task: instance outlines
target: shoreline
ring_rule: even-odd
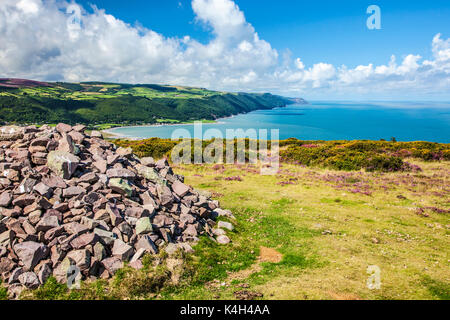
[[[113,127],[108,129],[100,130],[101,133],[105,133],[109,135],[108,139],[117,139],[140,140],[147,139],[149,138],[130,137],[110,131],[120,128],[129,128],[152,127],[172,126],[187,125],[194,125],[195,122],[199,122],[203,120],[195,120],[192,122],[179,123],[153,124],[145,124],[139,125],[121,126]],[[245,113],[240,113],[236,115],[233,115],[216,119],[215,122],[209,122],[206,124],[224,124],[220,120],[230,119],[243,114],[246,114],[260,110],[264,109],[258,109]],[[280,107],[275,107],[269,110],[281,109],[287,107],[287,105]]]
[[[111,132],[111,130],[114,130],[120,128],[133,128],[150,127],[148,128],[155,127],[173,126],[190,125],[194,125],[196,121],[197,122],[202,122],[202,120],[196,120],[193,122],[177,123],[155,124],[129,125],[131,126],[119,126],[113,127],[108,129],[100,130],[101,133],[105,133],[110,136],[105,138],[112,139],[117,139],[140,140],[147,139],[149,138],[133,137],[129,137],[115,132]],[[225,117],[215,120],[215,122],[209,122],[206,124],[222,124],[224,123],[220,120],[228,119],[232,118],[237,116],[238,115],[234,115],[226,117]]]

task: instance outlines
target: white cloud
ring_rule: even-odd
[[[399,65],[393,55],[386,65],[361,65],[351,68],[344,66],[334,66],[325,62],[319,62],[307,67],[300,57],[292,60],[290,50],[280,55],[268,42],[261,39],[251,24],[247,22],[244,14],[232,0],[192,0],[196,21],[204,26],[214,37],[209,43],[203,44],[188,36],[170,38],[145,28],[128,24],[96,7],[89,13],[75,3],[58,0],[0,0],[0,76],[30,78],[40,80],[82,81],[91,80],[139,83],[169,83],[208,87],[214,89],[240,91],[268,91],[289,95],[320,95],[325,98],[333,94],[394,94],[408,96],[412,93],[431,95],[450,92],[450,39],[444,39],[438,33],[431,42],[432,57],[428,61],[415,54],[404,55]]]
[[[304,63],[300,60],[302,59],[298,58],[295,61],[295,67],[296,65],[297,69],[302,70],[305,68]]]

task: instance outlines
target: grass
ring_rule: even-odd
[[[174,165],[174,171],[185,176],[185,182],[199,189],[211,191],[224,209],[231,209],[236,218],[235,230],[227,233],[233,242],[228,245],[219,245],[204,236],[195,247],[195,254],[182,255],[183,267],[180,279],[176,284],[169,280],[173,276],[161,261],[168,261],[166,256],[147,257],[146,268],[137,272],[127,268],[121,271],[109,282],[102,280],[83,283],[81,290],[70,291],[52,281],[26,298],[51,299],[237,299],[242,290],[262,294],[262,299],[369,299],[373,300],[420,299],[449,299],[450,277],[448,239],[450,232],[449,213],[439,213],[428,208],[449,208],[450,163],[445,161],[437,162],[413,161],[422,168],[422,172],[398,172],[382,173],[361,171],[354,173],[347,182],[349,185],[363,181],[370,187],[371,194],[354,193],[341,186],[343,176],[349,178],[348,173],[322,168],[283,164],[276,176],[262,176],[254,165],[235,166],[226,164],[222,170],[210,165]],[[371,290],[366,286],[368,266],[377,265],[381,271],[381,290]],[[266,255],[267,249],[281,256],[278,260]],[[226,181],[224,177],[240,176],[243,181]],[[280,185],[279,182],[294,178],[294,184]],[[423,207],[428,217],[417,213]]]
[[[204,124],[216,123],[216,121],[214,120],[212,120],[203,119],[199,120],[183,121],[172,119],[156,119],[157,123],[164,124],[193,124],[196,122],[200,122]]]
[[[445,300],[450,300],[450,285],[448,282],[444,282],[439,280],[432,279],[428,276],[425,275],[423,278],[422,283],[425,287],[426,286],[429,292],[438,299]]]
[[[179,166],[176,171],[186,176],[187,184],[221,194],[219,199],[223,207],[232,209],[237,218],[237,231],[231,235],[233,246],[224,247],[202,242],[197,249],[196,267],[199,271],[200,281],[188,287],[166,294],[164,298],[213,299],[235,298],[234,293],[244,284],[250,290],[262,293],[266,299],[448,299],[450,278],[449,260],[447,248],[450,223],[449,214],[430,214],[428,218],[415,214],[415,208],[436,205],[444,200],[439,193],[445,190],[448,199],[449,162],[433,163],[417,162],[424,170],[419,174],[398,172],[379,175],[375,173],[361,172],[360,177],[371,184],[373,190],[370,196],[338,189],[322,177],[332,175],[339,175],[340,171],[284,165],[281,171],[289,177],[293,175],[298,178],[297,184],[280,187],[276,183],[285,176],[262,176],[256,173],[250,165],[242,167],[226,166],[225,172],[214,170],[212,166]],[[370,290],[366,287],[367,269],[371,265],[380,266],[382,286],[380,290]],[[258,263],[259,250],[261,246],[272,248],[284,255],[280,263]],[[387,182],[403,181],[397,187],[394,183],[388,193],[382,186]],[[225,181],[221,177],[240,175],[244,181]],[[418,184],[412,188],[406,180],[407,176]],[[440,182],[430,182],[433,176],[440,176]],[[399,194],[407,196],[409,201],[398,199]],[[236,278],[236,274],[246,276]]]
[[[100,124],[119,124],[137,125],[158,123],[157,118],[161,122],[178,123],[204,119],[212,121],[217,118],[226,117],[240,113],[261,109],[271,109],[275,107],[281,107],[292,102],[284,98],[267,94],[232,93],[213,91],[201,88],[147,84],[141,85],[98,83],[59,83],[52,83],[50,87],[28,87],[10,88],[0,87],[0,120],[7,123],[30,124],[55,123],[63,122],[72,124],[81,123],[89,125]]]
[[[5,288],[1,286],[2,284],[2,280],[0,279],[0,300],[7,300],[8,298],[8,293],[6,289],[7,288]]]
[[[112,123],[103,123],[105,124],[94,125],[95,130],[100,130],[98,131],[110,129],[112,128],[125,126],[123,125],[125,124]]]

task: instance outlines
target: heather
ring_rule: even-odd
[[[412,164],[410,160],[417,159],[429,162],[437,162],[450,159],[450,144],[424,142],[369,141],[365,140],[347,141],[302,141],[294,138],[279,141],[281,162],[312,167],[319,167],[347,171],[358,171],[362,169],[369,171],[391,172],[404,171],[412,172],[421,170],[420,166]],[[113,142],[124,147],[130,147],[140,156],[151,156],[156,157],[167,156],[170,160],[170,152],[178,142],[167,139],[152,138],[144,140],[135,141],[118,139]],[[250,140],[245,138],[246,160],[250,158],[249,150]],[[202,141],[202,151],[214,140]],[[194,155],[193,142],[191,139],[191,150],[192,160]],[[237,140],[234,140],[234,153],[236,157]],[[223,141],[224,155],[225,160],[226,141]],[[269,140],[268,148],[272,147]]]

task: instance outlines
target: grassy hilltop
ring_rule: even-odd
[[[109,123],[125,124],[156,123],[164,119],[183,121],[199,120],[203,119],[210,120],[260,109],[268,109],[284,106],[292,101],[282,97],[269,94],[233,93],[213,91],[201,88],[144,84],[119,84],[95,82],[73,83],[52,83],[18,79],[0,79],[0,121],[11,123],[55,123],[59,122],[92,124]]]
[[[303,299],[450,299],[450,282],[448,240],[450,233],[449,182],[450,162],[443,159],[432,159],[411,155],[406,158],[416,170],[391,172],[358,170],[344,171],[313,164],[305,165],[283,163],[275,176],[262,176],[257,165],[185,165],[173,166],[175,172],[184,175],[186,183],[198,189],[212,193],[213,198],[219,200],[223,208],[233,210],[235,230],[229,233],[232,243],[225,246],[216,243],[203,236],[192,254],[177,256],[175,260],[166,255],[146,256],[143,270],[135,271],[130,267],[120,270],[112,280],[85,281],[80,290],[69,291],[65,285],[60,285],[52,278],[41,288],[33,292],[25,292],[22,298],[39,299]],[[372,290],[367,287],[368,266],[379,266],[381,273],[381,289]],[[163,261],[169,265],[177,261],[183,261],[183,268],[174,280]],[[148,153],[157,154],[170,147],[160,143]],[[344,148],[351,153],[352,142]],[[137,143],[132,143],[133,150],[138,150]]]

